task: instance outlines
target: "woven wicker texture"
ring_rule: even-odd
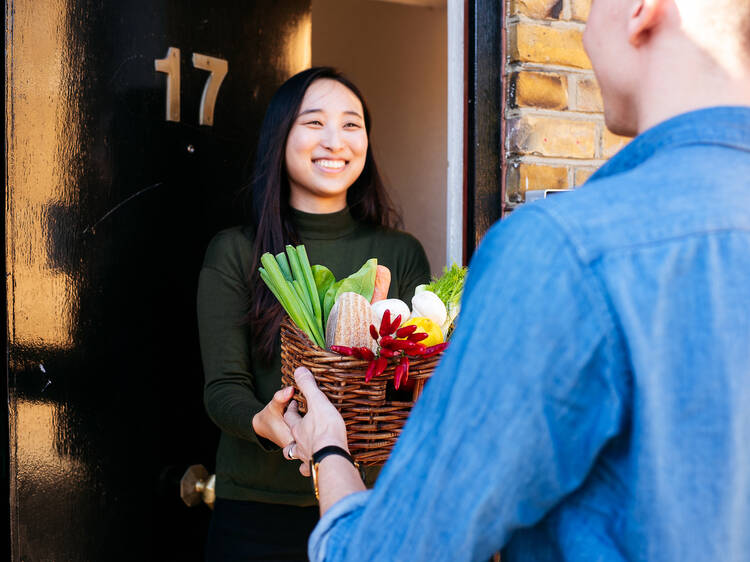
[[[281,323],[281,342],[282,384],[294,385],[293,373],[296,368],[302,366],[307,367],[313,374],[319,387],[340,412],[346,424],[350,451],[355,459],[365,466],[383,464],[387,459],[410,413],[412,407],[440,359],[440,354],[426,359],[410,358],[409,380],[415,383],[411,395],[393,392],[393,379],[397,360],[392,359],[383,374],[365,384],[365,378],[368,362],[323,350],[314,344],[287,318]],[[295,397],[302,412],[306,411],[305,401],[295,384]],[[392,399],[395,394],[400,401]]]

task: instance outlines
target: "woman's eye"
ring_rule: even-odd
[[[356,129],[362,128],[361,127],[359,124],[355,123],[347,123],[346,125],[345,123],[345,128]]]
[[[322,126],[322,122],[321,122],[317,120],[313,120],[306,123],[306,125]]]

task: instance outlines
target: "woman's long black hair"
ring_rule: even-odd
[[[371,120],[363,95],[351,81],[331,67],[314,67],[294,75],[279,88],[271,100],[261,127],[253,172],[246,194],[249,211],[249,221],[254,231],[254,245],[252,266],[248,281],[250,289],[249,320],[252,340],[262,359],[268,362],[272,359],[281,321],[285,313],[272,294],[261,280],[258,272],[260,257],[265,252],[276,254],[283,251],[286,244],[300,244],[299,236],[291,219],[289,200],[290,191],[285,162],[285,152],[288,135],[298,115],[304,95],[311,84],[320,79],[334,80],[344,85],[356,95],[362,104],[368,141],[371,129]],[[393,226],[401,222],[386,192],[375,162],[369,141],[363,172],[347,191],[347,204],[355,221],[375,226]]]

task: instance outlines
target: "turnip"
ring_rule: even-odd
[[[428,290],[425,290],[415,295],[412,299],[412,317],[425,317],[430,319],[440,327],[446,322],[447,314],[446,306],[440,298],[434,293]]]
[[[404,302],[398,299],[385,299],[372,304],[372,309],[377,321],[376,326],[380,325],[385,310],[390,310],[391,319],[395,319],[400,314],[403,323],[410,317],[410,311],[408,305]]]

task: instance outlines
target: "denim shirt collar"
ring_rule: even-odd
[[[691,144],[710,144],[726,146],[750,152],[750,106],[728,106],[696,110],[669,119],[649,129],[638,136],[613,157],[592,176],[589,181],[598,180],[624,172],[634,168],[662,150]]]

